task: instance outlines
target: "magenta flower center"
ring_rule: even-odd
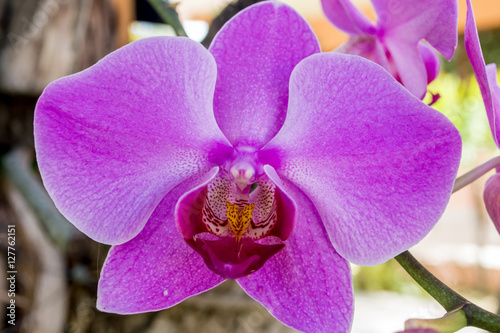
[[[238,152],[236,158],[201,186],[189,192],[180,199],[176,210],[177,224],[187,243],[202,256],[208,267],[216,273],[227,278],[236,278],[247,275],[257,270],[271,257],[285,246],[284,242],[293,230],[295,215],[295,207],[292,201],[265,173],[262,166],[250,154]]]

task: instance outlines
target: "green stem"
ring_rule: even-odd
[[[177,36],[188,37],[180,21],[177,13],[174,7],[173,7],[163,0],[148,0],[150,4],[153,8],[158,14],[165,23],[171,26],[174,30]]]
[[[457,178],[455,181],[454,187],[452,192],[455,192],[476,180],[491,170],[495,168],[500,166],[500,156],[497,156],[475,168],[463,175]]]
[[[417,283],[428,293],[445,308],[447,312],[460,309],[464,312],[467,318],[467,325],[476,327],[496,333],[500,333],[500,317],[477,306],[466,299],[451,289],[438,279],[431,273],[407,251],[406,251],[395,257],[398,262]]]
[[[431,319],[410,319],[405,322],[405,329],[432,329],[439,332],[444,333],[454,333],[467,326],[467,318],[465,313],[462,309],[449,312],[441,318]]]
[[[468,302],[467,300],[455,292],[438,279],[431,273],[407,251],[406,251],[395,257],[398,262],[416,282],[444,307],[447,312],[458,309],[464,304]]]

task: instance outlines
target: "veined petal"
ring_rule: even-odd
[[[346,259],[357,264],[374,265],[386,261],[417,243],[429,232],[443,212],[451,194],[461,154],[461,142],[458,132],[448,119],[411,95],[379,66],[362,58],[331,53],[310,56],[299,64],[291,76],[289,110],[283,128],[261,152],[259,158],[274,167],[280,175],[298,185],[312,201],[325,225],[335,249]]]
[[[489,178],[485,185],[483,196],[485,204],[487,211],[495,226],[500,234],[500,174],[496,173],[495,175]]]
[[[276,134],[282,125],[286,114],[288,98],[288,86],[290,75],[296,64],[310,55],[321,51],[316,37],[307,22],[289,6],[278,2],[265,1],[245,9],[224,25],[211,44],[210,49],[217,63],[217,80],[214,101],[214,110],[217,122],[225,135],[234,146],[252,146],[258,150]]]
[[[351,35],[372,35],[376,33],[376,29],[367,17],[355,6],[354,6],[350,0],[321,0],[322,7],[325,14],[329,21],[339,29]]]
[[[305,332],[348,332],[351,324],[353,312],[353,299],[351,275],[349,265],[335,250],[329,240],[320,218],[310,200],[299,189],[288,183],[284,182],[283,187],[298,202],[297,223],[294,231],[287,242],[286,247],[269,260],[260,270],[246,277],[237,280],[243,289],[253,298],[265,306],[270,313],[283,323],[298,330]]]
[[[466,51],[474,71],[484,102],[488,119],[494,140],[498,147],[500,147],[500,137],[499,139],[500,129],[499,115],[500,109],[500,89],[497,82],[497,73],[495,64],[490,64],[486,66],[482,53],[471,2],[467,0],[467,12],[464,36],[464,42]]]
[[[394,38],[401,41],[405,40],[410,43],[415,48],[418,41],[425,39],[449,61],[453,56],[457,43],[458,2],[455,0],[421,0],[417,1],[411,0],[372,0],[373,5],[378,16],[377,23],[380,29],[385,32],[383,38]]]
[[[92,67],[77,74],[55,81],[46,88],[36,107],[34,126],[37,160],[45,187],[64,216],[83,232],[96,241],[109,244],[119,244],[129,240],[139,233],[161,199],[175,186],[192,175],[212,165],[221,163],[224,154],[230,153],[229,144],[217,126],[212,109],[212,102],[216,76],[216,66],[211,54],[200,45],[186,38],[161,37],[142,40],[130,44],[112,53]]]
[[[97,308],[102,311],[123,314],[130,314],[143,312],[156,311],[170,307],[189,297],[196,295],[214,287],[225,280],[210,271],[206,266],[200,256],[187,245],[176,228],[174,218],[174,208],[178,198],[185,192],[200,182],[201,174],[183,183],[172,190],[160,203],[144,228],[135,238],[126,243],[112,247],[102,268],[98,291]]]

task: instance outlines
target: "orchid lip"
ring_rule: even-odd
[[[185,242],[201,255],[208,268],[217,274],[225,278],[236,279],[250,274],[256,271],[262,267],[268,259],[281,250],[286,244],[262,245],[248,238],[235,242],[233,237],[226,237],[215,240],[209,240],[204,237],[196,237]]]
[[[231,163],[230,174],[223,168],[210,172],[211,177],[203,184],[187,193],[179,199],[176,209],[176,223],[187,244],[200,254],[208,267],[214,272],[223,277],[235,279],[252,273],[262,267],[266,261],[282,249],[295,224],[295,205],[292,200],[263,170],[259,177],[255,170],[256,163],[249,158],[248,154],[241,154]]]

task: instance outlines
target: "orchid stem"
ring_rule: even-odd
[[[458,310],[450,311],[440,318],[430,319],[410,319],[405,322],[405,329],[431,329],[439,332],[446,333],[456,332],[461,329],[467,326],[467,318],[464,311],[461,309]]]
[[[475,168],[463,175],[457,178],[454,185],[452,193],[457,191],[476,180],[491,170],[495,168],[500,166],[500,156],[497,156]]]
[[[150,4],[164,22],[169,25],[173,28],[177,36],[188,37],[179,19],[178,14],[174,7],[164,0],[147,0]]]
[[[467,320],[467,326],[472,326],[492,332],[500,333],[500,317],[475,305],[457,293],[442,282],[429,271],[415,258],[407,251],[406,251],[395,257],[395,259],[418,284],[441,305],[445,308],[447,312],[461,309],[465,313]]]

